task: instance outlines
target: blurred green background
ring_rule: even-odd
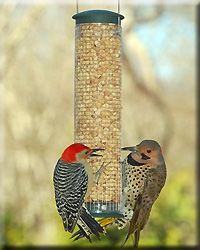
[[[75,1],[69,3],[53,5],[12,5],[0,4],[0,32],[1,36],[0,47],[0,163],[1,168],[0,183],[0,197],[1,201],[0,220],[0,244],[18,246],[34,245],[49,246],[120,246],[128,228],[119,231],[114,228],[109,229],[106,237],[102,237],[102,241],[93,240],[92,245],[86,241],[78,241],[74,243],[69,239],[71,235],[64,231],[61,219],[57,211],[54,199],[54,192],[52,179],[54,167],[64,148],[73,143],[74,65],[74,38],[75,24],[71,17],[76,13]],[[154,205],[148,222],[145,228],[141,233],[140,246],[194,246],[197,242],[197,225],[196,162],[196,86],[195,82],[196,70],[196,48],[195,44],[196,34],[196,7],[192,5],[136,5],[123,3],[121,7],[121,13],[126,17],[122,22],[123,38],[122,125],[122,146],[134,145],[145,139],[155,139],[161,144],[167,165],[168,173],[166,185]],[[104,9],[117,11],[117,2],[103,3],[90,2],[80,3],[79,11],[94,9]],[[126,245],[131,246],[132,242],[130,238]]]

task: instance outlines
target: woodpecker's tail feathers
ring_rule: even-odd
[[[85,207],[82,207],[80,217],[77,224],[78,224],[80,230],[73,234],[71,238],[75,238],[73,237],[78,236],[73,240],[77,240],[86,237],[91,242],[90,235],[93,234],[100,240],[100,234],[105,234],[106,232],[104,228],[102,227],[100,223],[96,221],[86,209]]]
[[[81,216],[81,218],[89,228],[91,232],[91,233],[95,234],[95,235],[100,241],[100,236],[99,232],[102,233],[104,232],[104,230],[102,226],[91,216],[85,208],[83,208]]]
[[[84,238],[82,239],[87,238],[91,244],[92,242],[90,236],[86,234],[82,227],[79,225],[78,226],[80,230],[79,230],[75,233],[74,233],[70,239],[75,238],[73,237],[78,236],[74,239],[72,240],[75,241],[79,239]]]
[[[79,230],[73,234],[70,238],[70,239],[74,239],[72,240],[74,241],[78,240],[82,238],[84,239],[87,238],[90,242],[91,244],[91,241],[90,236],[85,233],[84,229],[80,226],[79,227],[80,230]],[[75,237],[77,238],[74,238]]]

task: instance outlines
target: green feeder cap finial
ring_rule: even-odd
[[[76,20],[76,24],[85,23],[108,23],[121,24],[121,20],[124,19],[124,16],[120,14],[111,11],[103,10],[88,10],[90,11],[86,11],[78,13],[72,16],[72,18]]]

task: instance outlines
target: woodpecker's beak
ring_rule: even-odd
[[[141,152],[140,151],[137,147],[138,146],[134,146],[130,147],[126,147],[120,149],[122,150],[127,151],[137,152]]]
[[[91,154],[90,152],[89,156],[93,156],[102,157],[102,155],[94,153],[98,151],[102,151],[105,149],[98,148],[96,149],[92,149]]]

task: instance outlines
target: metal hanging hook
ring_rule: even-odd
[[[120,0],[118,0],[118,14],[120,14]]]
[[[79,5],[78,0],[76,0],[76,9],[77,15],[79,12]]]
[[[118,16],[118,28],[117,33],[120,34],[120,16]],[[120,14],[120,0],[118,0],[118,14]]]

